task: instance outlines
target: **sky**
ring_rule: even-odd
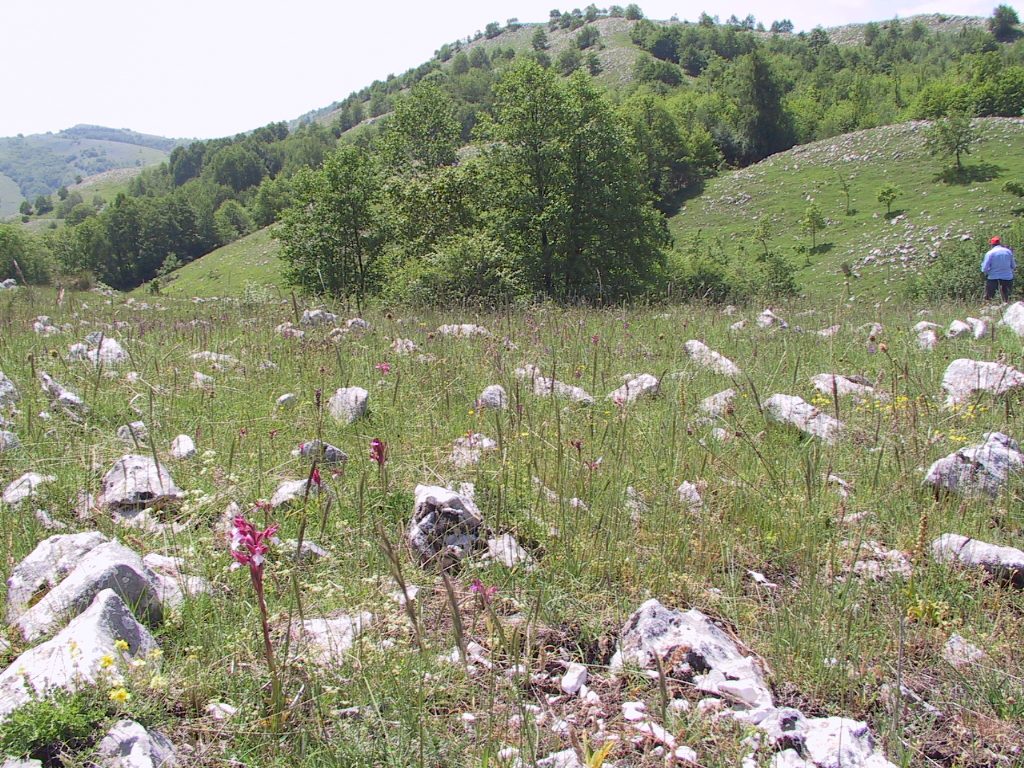
[[[430,0],[384,3],[344,0],[181,0],[159,3],[154,0],[49,0],[45,3],[7,2],[0,15],[5,32],[0,50],[0,136],[55,132],[83,122],[176,138],[208,138],[228,136],[324,107],[391,73],[399,74],[426,61],[442,45],[482,30],[488,22],[517,18],[522,22],[546,21],[552,7],[567,11],[588,3],[561,6],[556,0]],[[806,0],[648,0],[637,2],[648,18],[696,20],[702,11],[721,18],[753,16],[767,26],[777,19],[791,19],[797,31],[857,22],[880,21],[933,12],[990,17],[998,0],[831,0],[813,3]]]

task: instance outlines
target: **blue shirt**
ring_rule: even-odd
[[[996,245],[985,254],[981,267],[981,271],[986,274],[987,279],[994,280],[1012,280],[1014,276],[1015,262],[1013,252],[1008,248],[1002,245]]]

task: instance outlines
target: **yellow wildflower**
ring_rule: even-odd
[[[114,664],[114,657],[110,654],[106,654],[101,657],[99,664],[101,669],[106,669],[110,667]]]
[[[122,652],[125,652],[129,650],[129,645],[126,641],[122,639],[118,639],[114,644],[115,649]]]
[[[108,695],[109,700],[119,705],[125,705],[131,698],[131,694],[123,687],[117,687],[112,689],[111,689]]]

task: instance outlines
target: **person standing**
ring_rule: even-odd
[[[1011,249],[1001,244],[1001,239],[997,236],[990,239],[991,248],[985,253],[981,266],[981,271],[986,275],[985,300],[992,300],[998,287],[1003,301],[1008,303],[1012,291],[1014,276],[1014,271],[1016,266],[1014,256]]]

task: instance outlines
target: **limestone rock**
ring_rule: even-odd
[[[784,329],[788,328],[788,323],[780,317],[773,313],[771,309],[765,309],[757,318],[757,322],[758,326],[765,329],[775,327]]]
[[[96,365],[120,365],[128,362],[130,358],[126,351],[116,339],[104,335],[98,332],[88,334],[86,342],[90,345],[83,354],[82,359],[89,361]],[[72,351],[69,350],[69,357]]]
[[[980,567],[998,579],[1007,581],[1019,587],[1024,587],[1024,551],[1011,547],[994,545],[954,533],[946,533],[937,538],[932,544],[932,554],[937,561],[947,563],[956,562],[969,567]]]
[[[917,333],[917,340],[919,348],[926,351],[930,351],[934,349],[937,344],[938,340],[937,336],[934,330],[930,329],[925,329]]]
[[[201,351],[191,355],[190,360],[197,362],[206,362],[214,364],[221,367],[235,366],[239,365],[239,360],[235,357],[228,354],[216,353],[209,351]]]
[[[174,482],[167,470],[150,456],[135,454],[127,454],[118,459],[102,479],[101,492],[97,501],[100,506],[116,512],[138,511],[145,507],[160,508],[181,500],[184,496],[183,492]]]
[[[476,409],[490,409],[499,410],[507,408],[508,400],[508,396],[503,386],[499,385],[490,385],[484,389],[475,402]]]
[[[811,382],[815,389],[827,396],[832,397],[834,393],[841,397],[852,397],[858,400],[864,400],[873,398],[886,399],[888,395],[877,391],[865,378],[858,376],[844,376],[839,374],[821,373],[812,377]]]
[[[1001,324],[1005,325],[1010,328],[1019,336],[1024,336],[1024,302],[1017,301],[1006,308],[1002,317]]]
[[[483,529],[483,517],[473,501],[451,490],[435,486],[418,485],[415,490],[415,504],[407,535],[408,542],[423,564],[444,558],[460,559],[481,544],[480,539]]]
[[[723,416],[730,412],[737,394],[735,389],[731,388],[710,396],[704,399],[699,403],[698,408],[701,412],[712,418],[718,418]]]
[[[829,444],[836,442],[844,429],[842,422],[822,412],[799,397],[782,394],[773,394],[763,405],[765,411],[770,418],[778,422],[790,425]]]
[[[480,433],[475,433],[455,439],[450,459],[456,467],[462,468],[479,463],[484,453],[498,449],[496,441]]]
[[[182,434],[176,437],[172,442],[170,448],[170,454],[173,458],[181,460],[189,458],[195,455],[197,451],[194,441],[190,436]]]
[[[145,565],[139,555],[115,540],[101,544],[87,552],[65,577],[40,599],[18,616],[13,622],[25,640],[31,642],[53,631],[69,616],[74,616],[86,609],[97,594],[111,588],[129,605],[152,622],[158,622],[162,614],[162,607],[157,593],[155,576]]]
[[[42,485],[56,480],[56,476],[45,476],[35,472],[28,472],[10,483],[0,497],[4,503],[13,506],[18,505],[23,501],[36,495],[38,488]]]
[[[302,480],[282,481],[273,495],[270,502],[272,508],[276,508],[302,501],[306,497],[308,480],[306,479],[300,479]],[[318,487],[315,483],[309,485],[308,495],[311,497],[316,495],[318,491]]]
[[[699,513],[703,508],[703,501],[700,487],[703,483],[696,484],[685,480],[676,490],[677,497],[681,505],[692,513]]]
[[[410,339],[396,338],[390,347],[397,355],[406,355],[411,354],[419,349],[418,345]]]
[[[961,635],[954,633],[945,644],[942,652],[943,658],[952,666],[960,669],[987,658],[987,654],[981,649],[965,640]]]
[[[944,373],[941,386],[947,394],[946,403],[947,407],[966,402],[975,392],[982,391],[989,392],[995,395],[1000,395],[1024,385],[1024,374],[1012,367],[998,362],[988,362],[962,358],[952,361]]]
[[[543,376],[539,368],[533,365],[528,365],[514,370],[518,379],[532,381],[533,391],[536,396],[553,396],[562,397],[583,405],[592,405],[596,402],[592,396],[580,387],[569,385],[557,380]]]
[[[965,320],[967,324],[971,327],[972,333],[975,339],[982,339],[988,332],[988,323],[985,319],[981,319],[972,317],[966,317]]]
[[[510,534],[506,533],[487,540],[488,556],[506,567],[511,568],[521,565],[528,565],[532,563],[530,556],[518,543],[516,539]]]
[[[351,424],[366,414],[368,408],[369,394],[366,390],[360,387],[338,388],[328,402],[328,412],[336,421]]]
[[[52,406],[62,412],[74,421],[80,421],[84,415],[88,412],[88,408],[78,395],[64,387],[43,371],[38,373],[42,390],[50,397]]]
[[[57,688],[76,690],[80,687],[95,684],[101,671],[103,657],[115,653],[115,643],[120,639],[128,644],[128,656],[143,657],[159,647],[150,632],[136,620],[131,611],[112,589],[106,589],[97,594],[89,607],[53,638],[21,654],[0,676],[0,721],[35,695]]]
[[[138,447],[142,444],[145,444],[148,439],[148,430],[144,422],[140,421],[135,421],[118,427],[116,434],[119,440]]]
[[[0,430],[0,454],[5,452],[12,451],[19,449],[21,446],[20,440],[16,434],[12,432],[4,430]]]
[[[697,340],[689,340],[684,344],[684,348],[687,353],[695,362],[713,372],[725,376],[735,378],[740,376],[742,372],[734,362]]]
[[[982,494],[992,497],[997,496],[1007,481],[1011,472],[1017,473],[1024,469],[1024,457],[1016,441],[1001,432],[984,433],[982,443],[964,447],[934,462],[928,470],[923,483],[934,487],[968,495]]]
[[[640,374],[629,379],[621,386],[608,395],[607,399],[620,404],[630,404],[639,399],[658,395],[660,385],[657,378],[649,374]]]
[[[215,383],[215,379],[211,376],[198,371],[193,372],[193,378],[191,386],[194,389],[213,390]]]
[[[96,751],[100,768],[175,768],[178,764],[172,743],[158,731],[148,731],[136,721],[124,719],[117,722],[108,732],[100,742]]]
[[[478,325],[472,324],[446,324],[439,327],[437,333],[442,336],[457,337],[471,337],[475,336],[490,337],[491,333],[486,329]]]
[[[292,452],[292,455],[318,461],[322,464],[331,465],[341,464],[348,461],[348,456],[345,452],[333,445],[317,440],[302,442],[297,449]]]
[[[974,331],[971,326],[965,322],[955,319],[950,324],[945,333],[947,338],[956,338],[966,334],[970,334]]]
[[[340,319],[337,315],[322,309],[304,310],[299,325],[315,327],[313,326],[329,325],[333,326],[338,325]]]
[[[294,393],[285,393],[276,399],[276,406],[280,409],[285,410],[293,408],[297,404],[298,398]]]
[[[165,608],[178,608],[187,598],[202,594],[206,594],[212,591],[211,584],[201,577],[186,573],[184,569],[184,560],[179,557],[164,556],[157,553],[148,553],[143,558],[143,562],[150,570],[154,576],[156,593]]]
[[[343,663],[344,657],[354,644],[355,639],[370,626],[373,620],[372,614],[364,611],[352,616],[343,614],[333,618],[319,618],[304,620],[298,625],[295,640],[299,645],[301,654],[310,662],[325,667],[338,667]]]
[[[14,383],[0,370],[0,409],[6,408],[12,406],[20,400],[20,395]]]
[[[66,577],[89,552],[109,540],[98,530],[73,534],[51,536],[39,543],[12,571],[7,581],[7,622],[11,623],[28,608],[34,597],[42,591],[51,589]]]

